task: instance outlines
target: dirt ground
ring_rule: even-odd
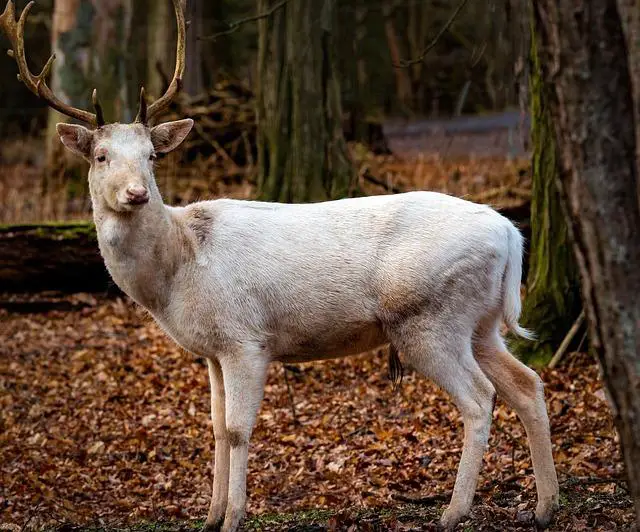
[[[139,307],[127,300],[84,294],[63,297],[38,293],[30,298],[3,295],[0,321],[0,529],[115,530],[193,530],[200,526],[208,508],[213,450],[206,366],[177,348]],[[410,373],[395,393],[386,376],[386,353],[378,351],[348,359],[300,365],[287,370],[280,364],[273,365],[250,452],[248,484],[249,502],[246,530],[347,530],[432,530],[452,488],[461,451],[462,433],[458,412],[443,392],[426,380]],[[552,428],[554,452],[561,485],[561,508],[551,530],[629,530],[634,517],[612,420],[595,363],[586,353],[571,353],[557,370],[543,370]],[[494,423],[472,515],[458,530],[531,530],[536,491],[524,430],[512,411],[499,401],[494,411]]]

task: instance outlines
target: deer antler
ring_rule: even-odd
[[[24,38],[24,26],[30,10],[35,2],[31,1],[25,8],[16,23],[14,3],[9,0],[4,11],[0,17],[0,25],[12,45],[12,49],[8,50],[8,56],[15,58],[19,71],[18,80],[23,82],[30,91],[44,100],[53,108],[61,113],[95,127],[105,125],[101,109],[95,89],[93,95],[93,102],[96,109],[96,114],[76,108],[66,104],[55,96],[45,81],[55,59],[55,54],[51,55],[39,75],[34,75],[29,69],[25,55]]]
[[[164,95],[147,107],[145,98],[144,89],[141,90],[140,99],[140,105],[136,121],[145,124],[166,109],[181,89],[183,76],[185,67],[186,45],[186,27],[184,11],[181,0],[172,0],[177,21],[177,32],[176,63],[173,78]]]

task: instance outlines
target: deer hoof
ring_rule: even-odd
[[[220,532],[222,529],[224,518],[221,519],[215,522],[209,523],[205,523],[205,524],[202,529],[201,532]]]
[[[558,509],[559,505],[556,497],[551,497],[544,500],[539,500],[535,513],[535,523],[540,528],[547,528],[550,524],[553,518],[555,511]]]
[[[438,524],[438,529],[442,530],[447,531],[453,530],[456,526],[466,515],[457,511],[447,508],[444,512]]]

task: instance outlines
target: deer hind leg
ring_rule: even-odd
[[[255,424],[257,415],[263,395],[269,359],[258,348],[254,349],[245,346],[243,352],[230,354],[220,360],[225,385],[225,408],[226,426],[230,450],[230,462],[228,499],[222,532],[233,532],[238,529],[244,517],[246,501],[246,484],[248,449],[249,440]]]
[[[523,423],[528,437],[536,483],[538,499],[535,515],[538,526],[545,527],[550,523],[554,512],[558,508],[559,491],[557,477],[552,454],[549,421],[544,397],[543,382],[537,374],[509,353],[499,332],[498,325],[495,324],[484,333],[479,330],[473,345],[474,355],[480,366],[508,405],[515,410]]]
[[[207,359],[208,365],[211,390],[211,414],[215,444],[215,454],[212,496],[207,519],[205,523],[204,532],[212,532],[221,530],[226,510],[228,496],[229,480],[230,448],[226,426],[225,411],[225,395],[222,370],[217,360]]]
[[[450,322],[445,327],[435,328],[431,325],[429,331],[421,330],[410,333],[405,332],[396,344],[404,353],[406,362],[448,392],[461,413],[464,425],[464,445],[461,459],[450,504],[443,514],[440,523],[446,529],[452,529],[470,510],[473,501],[484,452],[487,445],[495,396],[494,387],[482,371],[472,354],[471,333],[463,330],[453,330]]]

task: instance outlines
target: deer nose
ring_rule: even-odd
[[[147,190],[144,186],[140,185],[129,185],[126,190],[126,196],[128,204],[139,205],[144,204],[149,201],[149,195]]]

